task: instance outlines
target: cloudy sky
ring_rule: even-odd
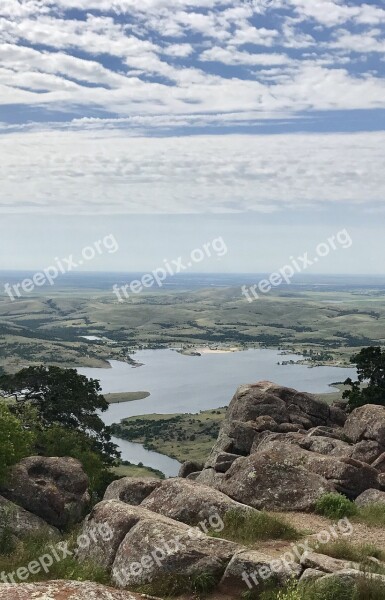
[[[266,271],[344,227],[355,233],[352,250],[316,266],[319,272],[382,273],[385,182],[385,33],[385,5],[383,1],[311,0],[2,0],[0,4],[0,169],[1,269],[39,268],[61,253],[75,252],[99,236],[113,233],[120,243],[120,251],[95,262],[92,269],[137,270],[154,268],[162,256],[179,256],[220,234],[228,240],[229,256],[203,270]]]

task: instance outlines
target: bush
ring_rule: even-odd
[[[317,502],[315,508],[316,512],[326,517],[333,519],[340,519],[344,517],[354,516],[358,512],[357,507],[353,502],[341,494],[335,493],[326,493]]]
[[[26,430],[20,420],[10,412],[8,406],[0,403],[0,483],[4,483],[7,477],[10,467],[29,454],[34,442],[34,438],[33,434]]]
[[[246,544],[252,543],[256,540],[276,539],[295,540],[300,537],[299,532],[282,518],[270,515],[263,511],[258,513],[236,510],[229,510],[224,517],[224,529],[219,532],[209,532],[210,535],[235,541]]]

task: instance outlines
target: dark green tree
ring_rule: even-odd
[[[345,385],[349,385],[352,389],[344,391],[343,398],[347,398],[349,408],[352,410],[357,407],[367,404],[372,404],[385,405],[385,348],[371,346],[363,349],[357,354],[350,358],[350,362],[356,365],[358,374],[358,381],[352,381],[351,377],[344,381]]]
[[[44,431],[54,426],[60,426],[65,429],[79,432],[89,439],[91,449],[99,453],[105,462],[112,464],[119,454],[116,445],[111,442],[110,428],[106,427],[98,412],[105,412],[108,408],[108,403],[102,395],[99,381],[78,374],[75,369],[64,369],[53,366],[38,366],[23,369],[16,374],[0,376],[0,390],[15,396],[16,400],[13,410],[23,419],[26,413],[26,406],[35,408],[40,426]]]

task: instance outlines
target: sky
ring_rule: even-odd
[[[37,269],[50,264],[56,256],[75,253],[103,236],[114,235],[120,246],[115,254],[106,253],[81,268],[89,270],[152,270],[166,257],[176,258],[219,236],[226,241],[229,253],[193,268],[208,271],[264,272],[286,263],[289,257],[309,250],[344,228],[349,231],[354,244],[313,265],[312,273],[384,273],[383,244],[385,181],[385,3],[381,1],[311,0],[1,0],[0,13],[0,269]]]

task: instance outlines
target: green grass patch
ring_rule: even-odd
[[[350,543],[346,540],[341,539],[334,542],[322,545],[322,554],[338,559],[346,560],[363,564],[373,564],[373,562],[367,560],[371,557],[384,561],[385,559],[385,551],[371,544],[363,544],[359,545]]]
[[[264,592],[258,596],[255,595],[244,600],[250,600],[256,599],[263,600],[384,600],[385,596],[385,584],[380,581],[376,581],[368,574],[364,574],[355,581],[340,580],[336,577],[302,585],[294,581],[289,584],[285,589]]]
[[[258,540],[278,539],[289,540],[295,540],[302,536],[299,532],[281,517],[274,516],[263,511],[257,513],[237,510],[232,510],[227,512],[223,519],[224,525],[224,529],[219,532],[208,532],[213,537],[218,537],[245,544],[252,544]]]
[[[385,504],[380,503],[376,503],[363,507],[359,507],[355,520],[359,521],[373,527],[385,527]]]
[[[151,582],[135,587],[134,591],[138,593],[165,598],[171,598],[185,594],[192,594],[198,598],[204,597],[211,593],[219,582],[222,573],[216,576],[211,573],[202,571],[190,575],[180,574],[174,574],[164,575]]]
[[[342,494],[334,493],[326,493],[317,501],[315,509],[317,513],[331,519],[339,519],[345,517],[353,516],[357,514],[358,510],[356,505]]]
[[[103,584],[107,584],[111,581],[107,571],[89,561],[79,563],[74,556],[68,556],[60,560],[56,559],[51,546],[55,547],[58,541],[50,539],[43,533],[26,536],[23,540],[17,540],[9,552],[0,555],[0,571],[6,574],[13,573],[15,578],[15,583],[43,581],[45,580],[62,579],[81,581],[91,581]],[[42,567],[39,572],[34,574],[29,572],[28,578],[23,581],[18,580],[17,575],[17,570],[24,566],[24,578],[25,576],[25,570],[31,562],[36,562],[41,557],[49,554],[54,560],[46,573]],[[69,550],[73,551],[76,545],[76,534],[73,533],[60,539],[61,542],[68,543]],[[57,550],[57,555],[60,557],[64,554]]]

